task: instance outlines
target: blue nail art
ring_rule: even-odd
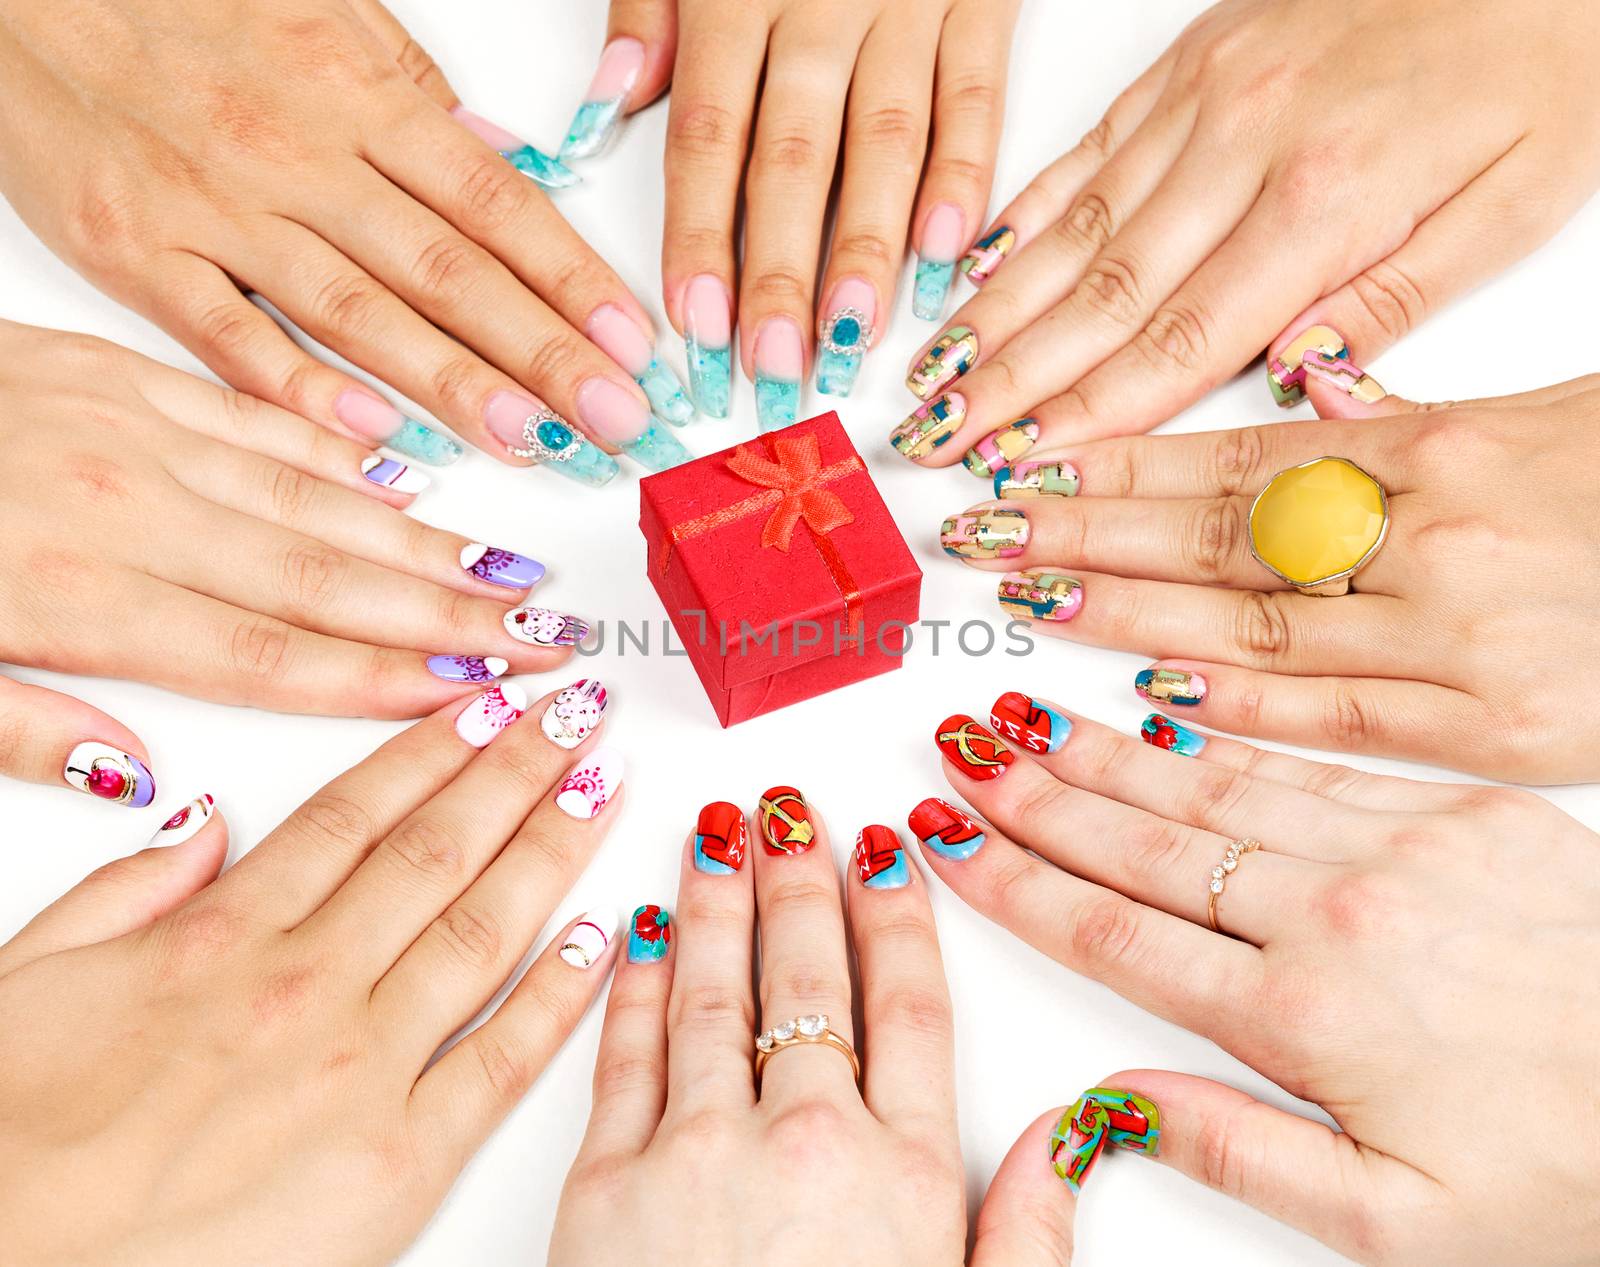
[[[542,187],[551,190],[565,189],[580,183],[581,177],[557,158],[546,154],[530,145],[523,145],[520,149],[499,151],[502,157]]]
[[[915,272],[913,295],[913,313],[918,319],[938,321],[942,316],[955,271],[955,262],[942,262],[919,257]]]
[[[619,96],[607,100],[585,101],[577,110],[560,150],[561,159],[583,159],[593,157],[602,151],[609,141],[621,111],[624,98]]]
[[[644,432],[632,441],[619,445],[620,449],[649,470],[655,472],[666,470],[693,459],[694,455],[669,431],[658,425],[653,419]]]
[[[437,466],[451,465],[463,455],[463,447],[451,438],[426,426],[412,418],[404,418],[401,427],[383,441],[386,446],[418,461]]]
[[[731,347],[726,345],[718,348],[704,347],[691,337],[686,339],[686,348],[692,393],[700,411],[709,417],[719,419],[728,417],[730,409],[731,375]]]
[[[630,924],[628,944],[628,958],[630,963],[642,963],[659,961],[665,957],[671,941],[670,917],[667,911],[655,904],[647,904],[636,909]]]
[[[680,426],[691,420],[694,414],[694,407],[673,370],[656,359],[652,359],[646,369],[635,378],[636,383],[643,389],[655,415],[668,423]]]
[[[527,418],[523,425],[523,446],[507,446],[514,456],[529,458],[570,479],[589,486],[602,486],[616,476],[620,468],[614,459],[571,428],[565,421],[551,411],[544,410]]]
[[[1145,719],[1141,727],[1141,735],[1145,742],[1154,746],[1180,755],[1192,757],[1198,755],[1207,743],[1206,737],[1159,713],[1154,713]]]
[[[759,431],[765,433],[789,426],[796,421],[800,397],[800,385],[798,381],[764,377],[758,374],[755,381],[755,388]]]
[[[872,331],[867,325],[865,314],[856,308],[844,308],[830,316],[823,326],[818,353],[816,379],[818,390],[825,395],[847,397],[852,390],[861,365],[864,352],[870,345]]]
[[[861,882],[864,886],[877,889],[894,889],[904,887],[910,883],[910,873],[904,850],[896,833],[886,826],[872,825],[862,829],[857,838],[855,848],[855,860]]]

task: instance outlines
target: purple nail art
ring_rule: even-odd
[[[487,683],[495,680],[507,672],[509,666],[506,660],[496,657],[490,658],[437,655],[427,658],[427,669],[436,677],[446,681],[470,683]]]
[[[517,553],[470,542],[460,553],[460,563],[463,568],[484,581],[508,588],[525,589],[538,583],[545,574],[546,569],[542,563]]]

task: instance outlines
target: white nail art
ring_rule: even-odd
[[[607,691],[598,679],[582,679],[562,690],[548,706],[541,719],[542,728],[546,736],[559,746],[568,749],[575,748],[599,725],[608,703]]]
[[[620,753],[613,748],[601,747],[590,753],[580,765],[571,771],[561,785],[556,797],[556,806],[570,816],[579,819],[591,819],[597,816],[619,789],[623,778],[623,761]]]
[[[376,454],[372,454],[363,459],[361,466],[362,473],[369,481],[408,494],[419,493],[429,487],[431,480],[426,474],[406,464]]]
[[[588,968],[601,957],[615,933],[619,922],[618,912],[612,907],[587,912],[571,930],[559,953],[563,961],[577,968]]]
[[[476,697],[457,717],[454,727],[461,738],[475,748],[484,748],[503,730],[522,716],[528,704],[526,693],[514,682],[501,682]]]
[[[496,657],[485,657],[483,661],[486,671],[493,677],[497,678],[502,676],[509,670],[509,662],[504,659]]]
[[[214,812],[214,798],[209,794],[203,794],[182,807],[167,820],[151,839],[151,846],[172,846],[191,839],[209,822]]]
[[[485,544],[473,542],[463,546],[459,554],[460,567],[464,570],[470,571],[488,552],[489,547]]]
[[[559,612],[535,606],[523,606],[508,611],[503,618],[503,624],[508,633],[521,642],[541,646],[574,646],[587,636],[588,625],[575,617]]]

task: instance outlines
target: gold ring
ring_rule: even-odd
[[[819,1013],[796,1017],[762,1033],[755,1040],[756,1051],[755,1072],[759,1084],[766,1063],[778,1052],[798,1045],[820,1045],[830,1047],[844,1055],[850,1063],[853,1080],[860,1084],[860,1065],[853,1046],[829,1027],[828,1017]]]
[[[1212,869],[1209,883],[1208,922],[1212,931],[1222,933],[1217,917],[1218,902],[1225,889],[1227,879],[1237,868],[1243,856],[1261,848],[1261,843],[1251,837],[1233,842],[1228,846],[1223,861]]]
[[[1257,495],[1249,511],[1250,550],[1257,561],[1302,593],[1319,596],[1339,596],[1350,591],[1352,578],[1369,563],[1383,545],[1390,521],[1386,492],[1373,476],[1346,458],[1322,457],[1278,472]]]

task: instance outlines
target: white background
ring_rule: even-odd
[[[558,921],[591,906],[673,901],[681,842],[702,802],[724,797],[749,807],[769,784],[797,784],[829,820],[840,861],[858,826],[878,820],[901,828],[911,805],[945,789],[929,733],[941,716],[960,709],[983,716],[998,691],[1021,688],[1131,730],[1146,711],[1129,686],[1141,658],[1046,641],[1029,660],[915,654],[899,673],[721,732],[685,659],[602,656],[585,664],[612,688],[609,739],[627,750],[629,797],[604,850],[557,912]],[[0,879],[0,935],[7,935],[93,866],[137,848],[183,799],[210,790],[228,814],[236,852],[258,839],[331,775],[360,759],[398,729],[395,723],[291,717],[199,703],[143,686],[18,670],[17,677],[76,692],[130,724],[148,743],[161,791],[153,808],[125,813],[56,788],[0,784],[7,833]],[[958,1015],[962,1136],[973,1208],[1016,1133],[1037,1114],[1123,1066],[1152,1065],[1214,1076],[1285,1105],[1290,1099],[1209,1043],[1155,1019],[998,931],[934,882],[933,894]],[[1546,384],[1594,370],[1590,297],[1572,279],[1600,274],[1600,205],[1591,205],[1550,247],[1429,324],[1371,368],[1390,389],[1412,397],[1457,399]],[[516,472],[473,451],[418,502],[419,517],[543,558],[551,567],[539,599],[594,618],[660,621],[661,609],[647,581],[632,477],[597,493],[545,474]],[[996,209],[1096,121],[1102,109],[1204,5],[1198,0],[1146,0],[1137,7],[1030,0],[1022,16],[994,203]],[[523,1105],[474,1162],[408,1260],[411,1265],[542,1262],[560,1185],[583,1128],[600,1015],[596,1008]],[[598,0],[465,0],[446,6],[394,0],[395,11],[439,60],[468,104],[553,151],[603,44],[605,8]],[[1124,1262],[1131,1218],[1143,1260],[1261,1264],[1340,1262],[1319,1245],[1158,1166],[1117,1158],[1102,1166],[1079,1215],[1080,1263]],[[963,471],[921,472],[891,453],[882,439],[911,403],[900,382],[906,360],[930,328],[911,319],[903,285],[887,332],[842,415],[925,570],[924,616],[1000,623],[991,579],[943,559],[935,539],[940,518],[977,500],[981,490]],[[560,205],[658,316],[663,106],[629,123],[621,142]],[[0,316],[100,334],[191,370],[200,366],[161,333],[101,295],[50,256],[0,204]],[[1166,428],[1200,429],[1276,419],[1259,363]],[[754,431],[750,386],[738,384],[732,420],[696,423],[683,434],[697,452],[714,452]],[[1591,787],[1549,793],[1563,808],[1600,827],[1600,793]],[[662,345],[681,369],[681,345],[668,334]]]

